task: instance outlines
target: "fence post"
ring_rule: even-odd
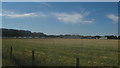
[[[79,64],[80,59],[78,58],[76,58],[76,68],[79,68],[79,66],[80,62]]]
[[[32,66],[34,66],[35,57],[34,54],[34,50],[32,50]]]
[[[12,45],[10,48],[10,59],[12,59]]]

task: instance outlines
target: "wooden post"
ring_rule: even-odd
[[[34,62],[35,58],[34,54],[34,50],[32,50],[32,66],[34,66]]]
[[[10,48],[10,59],[12,59],[12,45]]]
[[[79,68],[79,58],[76,58],[76,68]]]

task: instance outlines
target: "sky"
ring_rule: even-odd
[[[67,1],[72,2],[119,2],[119,0],[2,0],[2,2],[69,2]]]
[[[116,2],[3,2],[2,5],[2,14],[0,14],[1,17],[2,15],[2,28],[16,29],[23,30],[29,30],[33,32],[42,32],[46,34],[52,35],[67,34],[92,35],[118,35],[118,3]]]

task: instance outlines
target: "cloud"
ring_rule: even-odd
[[[3,11],[3,14],[0,14],[0,16],[2,16],[12,18],[19,18],[32,17],[43,17],[48,16],[42,13],[18,13],[10,11]]]
[[[88,17],[88,12],[84,14],[76,13],[52,13],[57,19],[57,20],[67,23],[93,23],[95,21],[93,20],[84,20],[87,15]]]
[[[108,14],[107,17],[108,18],[112,20],[114,22],[118,23],[118,16],[113,14]]]
[[[37,14],[33,13],[27,13],[23,14],[11,14],[3,15],[9,17],[14,18],[27,17],[32,17],[39,16]]]
[[[45,2],[41,2],[41,4],[45,6],[50,7],[51,5]]]
[[[82,21],[88,23],[92,23],[96,20],[94,19],[87,21]]]
[[[86,20],[86,17],[91,13],[89,12],[79,13],[73,12],[75,13],[66,13],[52,12],[46,13],[42,12],[38,12],[26,13],[18,13],[11,11],[3,11],[3,14],[0,14],[0,16],[3,16],[9,18],[28,18],[32,17],[30,18],[39,17],[46,17],[44,18],[49,17],[54,17],[54,19],[56,19],[62,22],[67,23],[75,23],[73,24],[78,23],[92,23],[96,20],[92,19],[90,20]]]
[[[2,13],[0,13],[0,16],[2,16]]]
[[[82,21],[80,20],[84,17],[82,15],[78,14],[73,14],[61,13],[54,13],[54,14],[57,18],[59,20],[65,22],[76,23],[80,21]]]

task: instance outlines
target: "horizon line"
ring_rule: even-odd
[[[29,30],[25,29],[20,29],[8,28],[0,28],[1,29],[7,29],[20,30],[29,31],[33,33],[36,32],[37,33],[41,32],[39,33],[43,33],[47,35],[76,35],[85,36],[120,36],[120,35],[109,34],[109,35],[108,34],[104,35],[88,35],[76,34],[72,34],[68,33],[64,34],[49,34],[42,32],[39,31],[39,32]],[[0,33],[2,33],[1,30]]]

